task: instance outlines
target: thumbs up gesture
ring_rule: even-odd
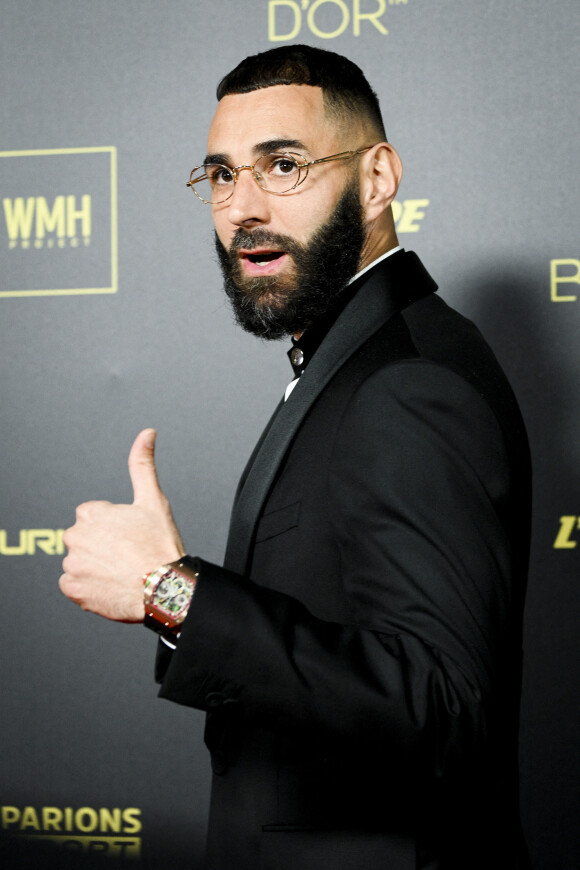
[[[155,466],[154,451],[156,432],[146,428],[137,437],[129,454],[129,470],[134,492],[134,500],[132,505],[119,505],[103,501],[86,502],[77,508],[75,524],[64,533],[64,542],[69,551],[63,562],[64,572],[59,581],[61,591],[81,607],[112,620],[127,622],[141,622],[144,617],[143,590],[143,575],[154,570],[163,564],[177,560],[185,553],[182,541],[173,519],[170,506],[159,485]]]

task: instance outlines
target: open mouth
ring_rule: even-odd
[[[272,275],[282,268],[288,255],[285,251],[263,250],[240,250],[239,255],[243,270],[248,274],[253,276],[264,275]]]
[[[242,255],[245,257],[251,262],[260,265],[272,262],[281,258],[285,253],[281,251],[271,251],[267,252],[249,253]]]

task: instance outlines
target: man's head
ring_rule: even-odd
[[[306,85],[321,89],[327,119],[348,130],[353,124],[363,123],[366,131],[377,142],[387,140],[377,96],[372,89],[360,68],[350,60],[333,52],[304,45],[294,45],[275,48],[246,58],[221,80],[217,88],[218,101],[227,95],[248,93],[255,90],[280,85]]]
[[[237,172],[220,172],[230,183],[231,197],[212,206],[220,260],[236,316],[243,327],[267,339],[298,332],[330,308],[355,272],[397,243],[390,208],[402,172],[397,154],[386,142],[377,98],[357,66],[336,54],[305,46],[280,47],[246,59],[222,80],[218,88],[219,103],[209,132],[207,163],[222,164]],[[281,195],[261,174],[263,160],[251,171],[257,160],[271,152],[288,155],[299,164],[307,164],[294,188]],[[276,161],[271,172],[277,176],[293,170],[289,162]],[[321,158],[361,151],[329,162]]]

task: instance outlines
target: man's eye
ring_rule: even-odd
[[[233,184],[233,175],[230,169],[224,166],[218,165],[213,166],[206,166],[206,174],[209,181],[212,186]]]
[[[273,157],[268,170],[270,174],[281,176],[289,176],[298,171],[298,165],[296,161],[291,158],[284,156]]]

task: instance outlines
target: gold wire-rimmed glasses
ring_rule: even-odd
[[[249,170],[260,188],[266,192],[277,196],[290,195],[303,185],[307,178],[310,167],[338,160],[349,160],[375,146],[367,146],[361,149],[343,152],[322,158],[309,161],[296,152],[276,152],[263,155],[252,165],[241,165],[233,168],[219,163],[208,163],[195,167],[190,174],[190,179],[186,184],[202,202],[209,204],[221,204],[233,196],[235,185],[242,170]]]

